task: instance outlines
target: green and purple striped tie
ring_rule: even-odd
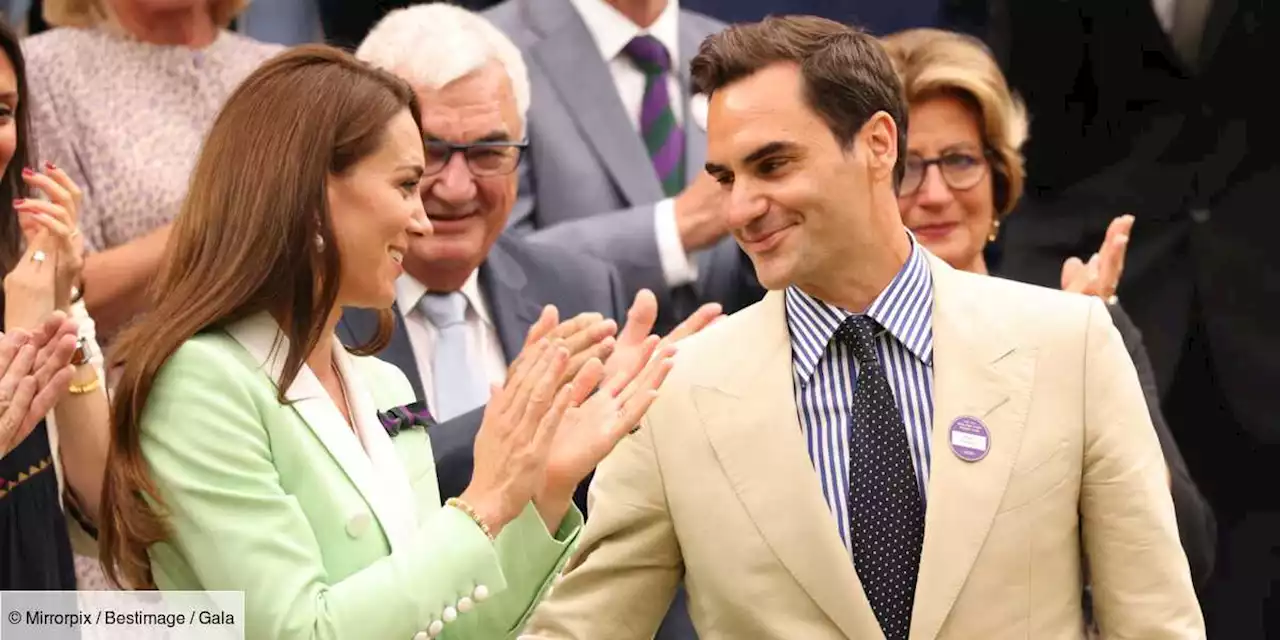
[[[651,35],[641,35],[631,40],[624,50],[645,75],[646,85],[640,115],[640,131],[657,175],[667,196],[675,196],[683,189],[685,176],[685,134],[675,119],[668,88],[668,78],[671,68],[671,59],[665,46]]]

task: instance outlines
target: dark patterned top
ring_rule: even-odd
[[[59,488],[50,450],[47,430],[43,420],[15,449],[0,459],[0,590],[76,590],[76,574],[66,522],[59,499]]]

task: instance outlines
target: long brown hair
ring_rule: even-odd
[[[147,549],[168,537],[159,497],[140,449],[140,419],[157,374],[172,354],[189,338],[265,310],[281,321],[288,349],[277,391],[280,401],[315,347],[336,304],[340,265],[326,200],[327,176],[341,174],[377,149],[392,118],[407,108],[421,127],[420,113],[411,88],[402,80],[361,63],[345,52],[319,44],[292,49],[264,64],[230,96],[208,134],[191,178],[189,193],[171,231],[164,264],[153,289],[152,308],[114,344],[113,358],[122,368],[114,400],[111,442],[103,491],[99,549],[108,577],[121,586],[152,587]],[[385,345],[391,317],[385,310],[378,338],[361,351],[377,350]]]
[[[8,164],[0,175],[0,278],[15,268],[24,251],[24,241],[19,222],[13,203],[16,198],[25,198],[30,194],[22,175],[23,168],[28,168],[34,155],[31,150],[33,146],[30,133],[30,94],[27,87],[25,63],[18,37],[9,26],[0,21],[0,50],[8,57],[15,75],[18,99],[12,115],[16,129],[16,135],[14,151]],[[0,319],[4,318],[4,295],[0,291]]]

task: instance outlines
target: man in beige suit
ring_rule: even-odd
[[[1087,564],[1096,616],[1104,638],[1204,638],[1203,624],[1178,536],[1162,456],[1132,363],[1101,301],[957,271],[927,253],[902,227],[895,194],[906,107],[887,56],[869,35],[818,18],[784,18],[736,27],[706,40],[692,67],[699,89],[710,96],[708,170],[723,187],[730,224],[770,293],[760,302],[682,343],[677,364],[639,431],[623,441],[598,469],[591,491],[591,518],[562,581],[525,629],[526,637],[624,640],[650,638],[682,577],[688,588],[692,618],[703,640],[881,638],[896,640],[1084,638],[1082,595]]]

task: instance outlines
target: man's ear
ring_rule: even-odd
[[[900,152],[898,145],[898,125],[889,114],[883,111],[878,111],[870,117],[858,133],[858,143],[867,150],[869,167],[877,178],[892,180],[896,163]]]

